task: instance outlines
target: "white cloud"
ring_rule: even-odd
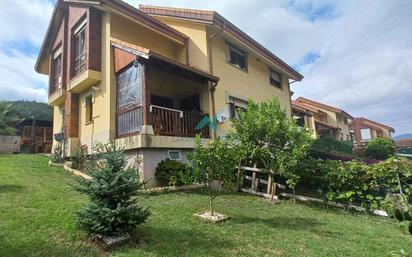
[[[41,101],[47,101],[47,77],[37,74],[34,70],[35,59],[37,56],[32,52],[37,52],[43,40],[45,32],[47,28],[53,8],[53,4],[47,0],[21,0],[17,1],[11,0],[0,0],[0,96],[0,100],[12,100],[27,99]]]
[[[6,54],[0,50],[0,92],[0,100],[16,100],[25,99],[41,101],[43,102],[47,100],[47,87],[44,87],[48,81],[47,77],[42,75],[36,74],[34,70],[35,58],[27,56],[15,50],[12,54]]]
[[[329,0],[277,0],[244,1],[239,5],[239,0],[212,0],[206,1],[168,0],[124,0],[132,5],[147,4],[215,10],[245,31],[287,62],[294,65],[301,64],[305,55],[309,53],[318,53],[321,57],[314,62],[299,68],[305,77],[302,83],[294,84],[293,89],[298,97],[300,95],[343,108],[355,116],[364,116],[394,126],[399,133],[412,132],[412,100],[412,31],[410,26],[412,22],[412,1],[406,0],[386,1],[382,0],[370,1],[349,0],[345,1]],[[0,47],[9,41],[28,41],[39,48],[47,27],[52,8],[49,0],[1,0],[0,5]],[[7,78],[0,82],[0,98],[33,98],[46,100],[46,89],[35,85],[46,84],[46,79],[33,71],[34,57],[18,53],[11,55],[3,49],[0,53],[0,77]]]
[[[53,8],[53,4],[47,0],[0,0],[0,41],[14,41],[27,40],[36,45],[41,45],[45,32],[46,31]]]

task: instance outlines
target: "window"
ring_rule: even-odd
[[[94,96],[90,95],[85,98],[86,117],[86,123],[91,123],[93,120],[93,97]]]
[[[371,134],[371,130],[369,129],[361,129],[361,136],[362,140],[367,141],[367,140],[371,140],[372,138]]]
[[[234,98],[230,97],[229,110],[230,118],[233,119],[239,119],[239,113],[246,110],[247,108],[247,102]]]
[[[241,50],[231,45],[229,45],[229,51],[228,62],[232,65],[242,70],[247,71],[247,58],[245,53]]]
[[[279,73],[271,69],[270,70],[270,84],[275,86],[281,89],[282,89],[282,75]]]
[[[143,108],[142,85],[144,77],[144,71],[141,64],[137,62],[138,66],[132,65],[124,69],[117,74],[117,119],[117,136],[126,136],[140,132],[143,125]]]
[[[73,76],[75,76],[79,74],[85,70],[86,68],[86,60],[87,56],[86,49],[86,21],[83,21],[74,32],[73,45]]]
[[[52,70],[51,75],[52,73],[51,80],[51,86],[50,93],[52,93],[57,90],[62,88],[62,56],[61,49],[60,51],[56,51],[56,52],[53,57]]]
[[[168,159],[177,161],[181,161],[182,159],[182,155],[180,150],[168,150],[167,157]]]

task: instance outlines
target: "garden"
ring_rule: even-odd
[[[156,171],[156,179],[164,186],[203,185],[202,189],[173,192],[165,190],[160,193],[144,190],[145,182],[139,180],[137,168],[128,167],[124,152],[112,142],[97,145],[92,156],[87,156],[80,150],[70,161],[72,167],[86,171],[89,177],[70,178],[66,187],[52,179],[41,180],[41,184],[48,183],[59,184],[60,197],[72,196],[77,199],[71,211],[64,207],[54,209],[50,214],[66,212],[59,217],[71,222],[70,232],[60,234],[60,240],[71,242],[82,251],[86,248],[93,254],[108,254],[126,256],[150,255],[159,256],[297,256],[374,256],[379,255],[408,256],[412,243],[412,209],[411,204],[412,166],[410,162],[395,156],[392,142],[380,138],[370,143],[363,153],[350,153],[351,147],[334,142],[313,141],[309,132],[298,127],[293,119],[288,118],[277,99],[258,104],[250,101],[246,112],[239,110],[239,118],[233,121],[233,131],[204,145],[198,136],[188,164],[167,160],[160,163]],[[239,192],[243,184],[248,169],[254,171],[253,182],[257,181],[256,172],[266,177],[266,198],[260,198]],[[295,201],[282,198],[282,192],[294,196],[301,193],[322,199],[320,204],[300,204]],[[69,176],[59,169],[51,168],[39,171],[37,162],[33,159],[33,165],[25,175]],[[18,177],[19,169],[11,165],[5,167],[15,184],[29,183]],[[43,198],[34,198],[34,206],[55,197],[58,193],[50,195],[44,192],[48,187],[38,191],[43,193]],[[63,162],[60,148],[56,148],[51,158],[52,162]],[[347,159],[332,158],[341,152],[346,152]],[[375,218],[376,211],[384,212],[387,218]],[[21,191],[18,186],[10,192],[6,193],[12,195]],[[48,222],[42,228],[46,230],[55,225]],[[35,197],[24,193],[21,197]],[[329,208],[340,205],[343,209]],[[328,149],[323,154],[318,149]],[[3,162],[12,162],[15,158]]]

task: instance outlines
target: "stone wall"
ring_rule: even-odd
[[[19,153],[20,151],[20,143],[21,139],[20,136],[12,136],[0,135],[0,154],[9,153]]]

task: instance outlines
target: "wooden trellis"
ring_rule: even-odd
[[[252,194],[262,196],[266,198],[270,198],[277,199],[277,189],[286,189],[287,186],[276,183],[273,178],[273,175],[268,174],[255,166],[256,167],[249,167],[241,166],[239,170],[240,172],[240,191]],[[252,175],[248,174],[246,173],[252,173]]]

